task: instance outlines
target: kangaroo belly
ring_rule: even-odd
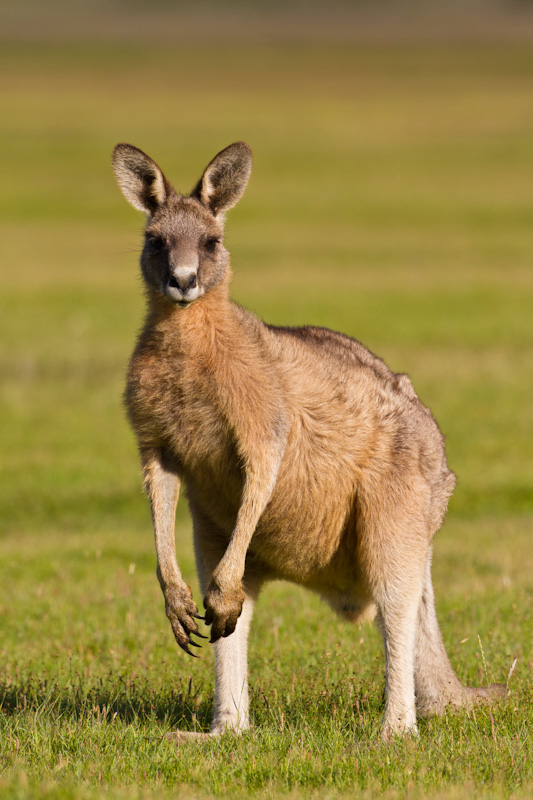
[[[282,471],[268,504],[260,519],[248,549],[249,554],[266,566],[279,578],[300,582],[309,580],[331,565],[342,548],[352,560],[355,555],[355,515],[352,489],[347,484],[341,496],[334,475],[323,474],[323,480],[308,480],[301,474],[301,480],[293,481],[292,471],[288,474]],[[204,524],[210,525],[217,536],[229,541],[237,519],[244,482],[243,470],[237,461],[230,459],[224,464],[211,464],[206,461],[186,473],[185,484],[192,512],[201,517]]]
[[[300,582],[308,580],[326,568],[330,564],[339,550],[346,534],[349,515],[349,501],[333,503],[328,501],[327,495],[315,500],[308,496],[309,486],[302,485],[297,492],[287,495],[282,490],[275,492],[272,500],[262,516],[251,543],[250,550],[264,561],[283,578]]]

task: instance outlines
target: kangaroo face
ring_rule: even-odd
[[[244,142],[236,142],[220,152],[210,163],[190,196],[184,197],[177,194],[156,163],[142,151],[130,144],[118,144],[113,151],[113,166],[119,187],[128,201],[147,216],[144,247],[141,258],[143,276],[148,286],[164,295],[172,303],[184,308],[201,297],[221,281],[229,262],[229,256],[223,245],[224,213],[236,204],[245,190],[251,170],[252,158],[250,148]]]
[[[224,228],[222,222],[215,217],[195,199],[174,195],[149,219],[145,232],[145,242],[141,258],[142,273],[147,284],[167,297],[173,303],[184,309],[220,282],[228,265],[228,254],[223,245]]]

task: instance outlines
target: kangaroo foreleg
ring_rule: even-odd
[[[200,636],[195,618],[199,618],[197,607],[193,600],[190,588],[183,580],[176,558],[174,533],[176,508],[180,486],[180,479],[176,468],[168,454],[158,449],[149,449],[141,452],[142,463],[146,490],[150,500],[157,557],[157,575],[165,600],[165,610],[178,645],[190,655],[194,655],[188,645],[198,646],[191,638],[191,633]]]
[[[222,637],[229,636],[235,629],[244,604],[245,596],[242,581],[244,575],[246,555],[253,535],[260,518],[272,494],[281,460],[281,452],[274,449],[269,453],[265,453],[262,460],[248,467],[245,482],[241,506],[238,513],[235,527],[226,551],[213,573],[211,580],[207,588],[204,600],[206,624],[211,624],[211,642],[215,642]]]

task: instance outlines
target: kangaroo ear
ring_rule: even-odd
[[[228,210],[234,206],[244,193],[250,176],[252,165],[252,151],[245,142],[236,142],[218,153],[205,170],[202,177],[190,196],[198,198],[215,216]]]
[[[112,159],[113,170],[120,189],[125,197],[132,206],[148,215],[152,215],[166,200],[170,192],[171,188],[157,164],[141,150],[129,144],[121,143],[114,148]]]

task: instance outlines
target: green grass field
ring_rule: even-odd
[[[101,43],[81,45],[3,45],[0,55],[3,112],[0,118],[1,363],[0,590],[0,796],[12,798],[181,797],[333,798],[350,797],[527,798],[533,790],[531,741],[533,465],[533,64],[529,45],[187,47]],[[237,138],[247,140],[255,152],[254,174],[245,197],[229,218],[227,239],[233,257],[235,298],[272,323],[326,325],[357,337],[398,371],[407,371],[447,436],[448,456],[459,482],[435,548],[434,581],[443,636],[454,666],[465,682],[505,681],[516,657],[509,700],[498,706],[420,722],[420,740],[378,744],[384,682],[381,646],[376,630],[343,625],[316,598],[288,585],[271,585],[258,603],[250,655],[253,732],[177,749],[163,737],[172,727],[207,728],[213,700],[213,652],[204,646],[201,660],[191,660],[174,644],[156,577],[151,528],[134,446],[121,404],[124,372],[144,308],[137,264],[143,219],[127,206],[113,182],[109,156],[116,141],[130,141],[149,152],[183,191],[189,190],[212,155]],[[200,601],[184,500],[178,510],[177,540],[182,569]]]

